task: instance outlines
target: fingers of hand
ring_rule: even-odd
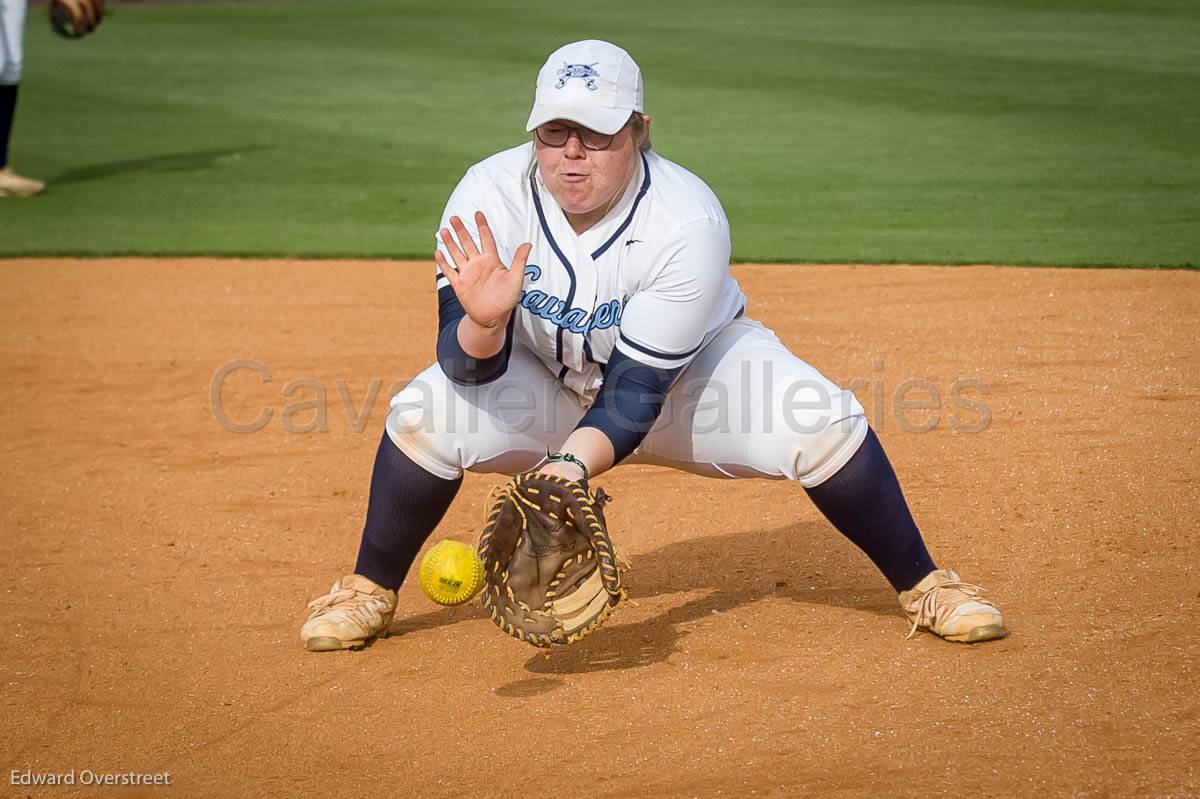
[[[525,266],[529,255],[532,249],[532,244],[527,242],[521,245],[517,250],[514,255],[513,261],[509,270],[509,278],[514,281],[523,283]]]
[[[458,216],[451,216],[450,224],[455,232],[443,227],[439,232],[439,236],[453,263],[452,267],[440,250],[435,250],[435,260],[452,287],[456,288],[464,275],[479,282],[488,280],[494,271],[509,272],[502,279],[509,284],[523,285],[525,266],[533,245],[527,241],[516,250],[510,269],[504,270],[499,260],[496,242],[483,212],[476,212],[475,221],[478,227],[482,252],[476,248],[472,235]],[[492,257],[480,258],[481,255]]]
[[[455,269],[461,269],[466,265],[468,258],[455,240],[453,236],[447,228],[440,229],[440,237],[454,263]]]
[[[450,222],[458,238],[459,245],[468,258],[473,258],[479,254],[472,236],[459,216],[452,216]]]
[[[479,233],[480,239],[480,245],[484,253],[493,254],[497,253],[496,243],[485,216],[480,210],[475,213],[475,219]]]
[[[442,274],[446,277],[452,288],[455,287],[459,279],[458,272],[452,267],[448,263],[440,250],[435,250],[435,260]]]

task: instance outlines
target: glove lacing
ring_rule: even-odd
[[[512,483],[499,486],[493,486],[489,491],[483,502],[485,520],[498,497],[505,496],[510,498],[521,517],[521,526],[522,530],[528,529],[528,519],[522,505],[530,507],[537,511],[542,511],[542,508],[522,495]],[[592,502],[601,508],[612,498],[601,488],[589,493]]]

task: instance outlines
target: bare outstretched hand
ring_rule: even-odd
[[[476,324],[485,329],[494,329],[506,325],[509,317],[519,300],[524,278],[525,263],[533,246],[528,242],[521,245],[514,254],[512,265],[506,267],[498,256],[496,243],[483,212],[476,212],[475,217],[480,239],[478,247],[459,216],[451,216],[450,223],[454,233],[444,227],[439,234],[454,264],[449,263],[440,250],[435,251],[435,259],[441,271],[446,277],[468,317]]]

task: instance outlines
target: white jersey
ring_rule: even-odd
[[[607,216],[583,234],[576,234],[539,175],[532,141],[495,155],[469,169],[448,201],[440,226],[450,230],[449,217],[459,216],[478,244],[474,213],[482,210],[496,239],[499,258],[508,265],[520,244],[531,242],[522,294],[513,325],[515,341],[532,351],[570,391],[586,396],[593,394],[602,381],[600,365],[608,361],[614,348],[642,363],[659,368],[683,367],[745,308],[745,297],[729,270],[730,238],[728,221],[712,189],[692,173],[652,152],[642,153],[634,180]],[[436,279],[439,290],[450,285],[439,269]],[[434,237],[448,262],[452,262],[442,242]]]

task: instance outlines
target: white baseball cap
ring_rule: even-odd
[[[528,132],[550,121],[563,118],[604,134],[614,134],[624,126],[633,112],[642,112],[644,105],[644,89],[639,67],[625,50],[613,44],[598,40],[586,40],[567,44],[552,53],[538,74],[534,105],[527,124]]]

